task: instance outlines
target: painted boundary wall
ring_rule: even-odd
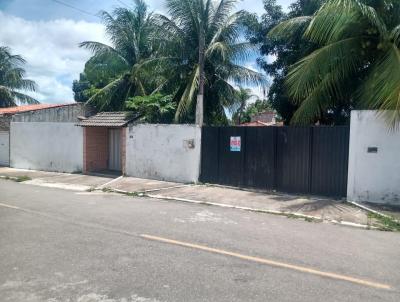
[[[170,181],[185,182],[197,182],[199,178],[200,168],[201,144],[201,128],[194,125],[180,125],[145,124],[141,125],[130,125],[126,134],[126,175],[130,176]]]
[[[348,180],[347,199],[351,201],[363,201],[396,205],[400,205],[400,130],[395,131],[391,131],[383,118],[377,115],[376,111],[368,110],[363,110],[359,111],[352,111],[351,116],[350,141],[349,159]]]
[[[75,126],[75,123],[67,122],[11,122],[10,137],[10,166],[16,168],[60,172],[78,172],[82,171],[83,165],[83,132],[82,127]]]

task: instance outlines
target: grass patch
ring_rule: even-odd
[[[31,180],[31,178],[25,175],[23,176],[17,176],[15,179],[16,182],[22,182],[26,181]]]
[[[105,187],[103,189],[102,187],[102,192],[113,192],[113,190],[109,188]]]
[[[375,213],[370,213],[372,212],[368,213],[368,218],[370,219],[374,219],[376,222],[378,229],[385,231],[400,231],[400,222],[399,222],[394,219],[390,217],[383,216]]]
[[[135,192],[128,192],[124,194],[131,197],[139,197],[143,196],[143,193]]]

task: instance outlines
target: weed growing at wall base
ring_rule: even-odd
[[[368,213],[368,218],[370,219],[374,219],[375,221],[376,226],[377,224],[378,229],[385,231],[400,231],[400,222],[390,217],[384,216],[374,213]]]

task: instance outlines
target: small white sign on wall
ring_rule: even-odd
[[[240,152],[241,150],[241,137],[239,136],[231,136],[230,139],[230,151],[233,152]]]

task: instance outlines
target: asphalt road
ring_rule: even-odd
[[[125,196],[107,193],[86,193],[46,188],[0,180],[0,301],[49,301],[110,302],[203,301],[400,301],[400,234],[357,229],[320,223],[313,223],[278,216],[214,207]]]

